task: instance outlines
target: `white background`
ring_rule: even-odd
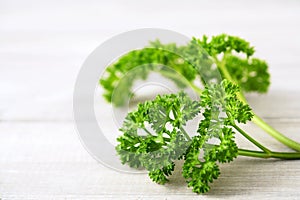
[[[76,76],[85,58],[102,42],[114,35],[137,28],[163,28],[173,30],[189,36],[199,37],[204,34],[211,35],[222,33],[237,35],[249,40],[256,48],[257,56],[268,61],[272,78],[271,88],[267,96],[247,95],[254,110],[272,125],[289,136],[300,141],[300,115],[299,111],[300,87],[299,75],[300,55],[300,3],[296,1],[151,1],[136,0],[132,1],[74,1],[1,0],[0,5],[0,197],[8,199],[123,199],[125,195],[131,199],[218,198],[260,198],[297,198],[300,194],[300,169],[298,161],[285,161],[239,158],[233,164],[223,166],[221,178],[212,185],[212,190],[205,196],[197,196],[188,189],[180,175],[178,169],[168,185],[160,186],[153,183],[144,174],[140,175],[123,174],[109,169],[96,162],[81,146],[74,127],[72,115],[72,94]],[[278,150],[287,150],[251,124],[245,128],[253,133],[263,142]],[[237,138],[240,145],[251,148],[252,146]]]

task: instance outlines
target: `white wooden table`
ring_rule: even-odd
[[[212,186],[211,191],[204,195],[195,195],[186,185],[177,168],[168,185],[162,186],[152,183],[144,173],[135,175],[117,172],[99,164],[87,153],[81,144],[75,130],[72,114],[72,94],[76,76],[84,60],[94,48],[113,35],[136,28],[153,27],[170,29],[191,36],[211,35],[225,32],[240,36],[249,40],[256,46],[258,56],[266,59],[270,65],[270,71],[272,75],[272,85],[269,93],[263,96],[251,95],[247,96],[254,110],[273,126],[292,138],[300,141],[300,83],[299,79],[300,51],[300,2],[296,1],[174,1],[112,1],[51,1],[45,2],[37,1],[5,0],[0,2],[0,198],[7,199],[181,199],[300,199],[300,161],[264,160],[240,157],[232,163],[221,166],[222,175]],[[252,132],[263,143],[268,144],[275,150],[289,150],[250,124],[246,129]],[[237,142],[244,147],[253,147],[239,137]]]

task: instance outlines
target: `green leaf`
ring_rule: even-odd
[[[105,89],[104,96],[107,101],[112,102],[116,106],[124,105],[129,98],[133,95],[132,90],[133,85],[136,80],[145,80],[151,72],[156,72],[167,78],[171,79],[179,88],[183,88],[187,86],[183,79],[191,81],[195,79],[197,74],[193,66],[182,58],[181,57],[187,47],[178,47],[174,44],[163,45],[158,41],[150,43],[150,46],[139,50],[132,51],[124,55],[111,65],[107,67],[107,68],[100,81],[100,83],[103,87]]]
[[[226,67],[233,78],[245,92],[252,92],[254,91],[260,93],[264,93],[268,91],[268,88],[270,84],[270,75],[268,72],[268,66],[266,62],[262,60],[255,58],[249,57],[251,58],[245,58],[245,59],[237,57],[238,56],[229,55],[224,58],[224,62]]]
[[[243,92],[253,92],[264,93],[268,90],[270,83],[270,75],[268,71],[268,66],[266,62],[257,58],[253,58],[253,54],[255,53],[254,47],[251,46],[249,42],[241,38],[224,34],[214,36],[209,39],[207,36],[203,36],[203,38],[198,40],[197,41],[200,46],[205,49],[208,53],[213,59],[217,65],[224,79],[226,78],[232,80],[237,84],[238,84]],[[230,78],[224,74],[224,70],[228,71]]]
[[[253,115],[249,106],[244,104],[238,100],[237,95],[239,91],[239,87],[224,79],[220,84],[215,84],[207,85],[201,96],[201,106],[206,109],[203,113],[204,120],[203,118],[199,124],[198,135],[193,137],[191,146],[189,147],[185,156],[185,161],[183,167],[183,176],[188,183],[188,187],[193,187],[193,191],[197,193],[202,193],[207,192],[210,188],[209,183],[213,182],[213,180],[218,178],[220,171],[217,163],[231,162],[238,156],[238,148],[235,142],[235,133],[230,126],[235,125],[235,121],[244,122],[250,120]],[[200,159],[200,152],[203,151],[203,157]],[[211,142],[213,138],[214,143]]]
[[[161,169],[157,169],[149,172],[149,176],[151,179],[153,181],[159,184],[166,184],[164,183],[168,182],[167,176],[171,175],[174,170],[175,166],[175,163],[173,162],[169,164],[170,165],[165,166]]]
[[[237,95],[239,91],[239,87],[236,85],[225,79],[219,84],[215,84],[207,85],[201,96],[201,106],[206,107],[218,114],[222,112],[227,114],[227,118],[224,118],[227,124],[234,123],[234,121],[238,121],[240,123],[245,123],[250,120],[253,116],[251,109],[248,104],[245,104],[238,99]]]
[[[136,111],[128,113],[122,127],[119,129],[124,133],[117,140],[119,143],[116,148],[117,151],[123,164],[128,164],[132,167],[138,168],[142,167],[148,170],[151,179],[161,184],[165,183],[167,179],[174,167],[174,161],[182,158],[190,144],[189,140],[183,131],[183,127],[187,121],[193,119],[200,111],[200,102],[191,100],[185,93],[179,92],[181,93],[160,96],[159,94],[153,101],[147,101],[138,105],[138,107]],[[147,134],[144,134],[145,130]]]

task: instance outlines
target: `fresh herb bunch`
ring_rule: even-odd
[[[194,38],[185,46],[177,46],[173,44],[164,45],[157,41],[150,43],[149,47],[139,50],[132,51],[107,68],[105,77],[100,80],[101,85],[105,88],[105,98],[116,106],[123,105],[132,93],[131,89],[136,79],[146,79],[151,71],[155,71],[175,82],[179,88],[190,87],[199,94],[200,100],[192,100],[184,93],[173,94],[158,96],[153,100],[138,104],[137,110],[128,114],[121,129],[123,134],[117,139],[119,143],[116,148],[122,162],[136,168],[142,167],[148,170],[150,178],[155,182],[163,184],[168,181],[167,177],[172,174],[176,160],[183,159],[182,175],[195,193],[206,193],[210,188],[209,184],[220,175],[219,164],[233,161],[238,155],[263,158],[300,159],[300,144],[286,137],[267,124],[252,111],[244,96],[244,92],[251,92],[266,93],[270,84],[270,77],[266,62],[257,58],[253,57],[254,49],[247,41],[237,37],[222,34],[209,39],[206,35],[201,39]],[[240,127],[240,123],[246,123],[251,120],[273,137],[285,145],[298,152],[273,152],[253,138]],[[261,150],[258,151],[239,148],[235,142],[235,133],[241,134]],[[191,138],[185,130],[187,121],[194,119],[200,112],[203,118],[199,123],[197,133]],[[195,82],[200,80],[205,85],[204,89],[197,87]],[[136,72],[130,74],[131,69]],[[179,74],[184,78],[179,78]]]

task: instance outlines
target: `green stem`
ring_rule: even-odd
[[[148,134],[152,136],[153,136],[150,131],[149,131],[145,128],[142,129]]]
[[[297,142],[285,136],[279,132],[269,125],[258,116],[255,113],[252,121],[264,130],[271,136],[283,144],[297,151],[300,151],[300,143]]]
[[[285,136],[281,133],[276,130],[268,124],[256,114],[254,113],[253,113],[254,115],[252,119],[253,124],[254,123],[262,129],[271,136],[280,142],[288,147],[297,151],[300,151],[300,143],[297,142]],[[241,101],[247,104],[248,104],[247,100],[241,92],[239,92],[238,97]]]
[[[214,59],[218,67],[222,73],[225,78],[234,83],[235,83],[235,81],[230,74],[225,65],[225,61],[224,56],[225,58],[226,54],[224,54],[223,60],[221,63],[215,56]]]
[[[290,139],[279,132],[269,125],[258,116],[254,113],[254,117],[253,117],[252,121],[258,126],[271,136],[283,144],[290,148],[300,152],[300,143]],[[158,72],[172,79],[180,80],[183,84],[190,86],[198,95],[201,95],[202,92],[203,91],[192,82],[182,77],[176,73],[167,71],[160,71]],[[231,76],[225,65],[224,61],[220,62],[217,58],[214,58],[218,66],[225,78],[232,82],[236,84],[236,82]],[[243,92],[239,92],[237,96],[240,100],[246,104],[248,104],[248,103],[245,97],[242,93]]]
[[[239,148],[238,151],[238,155],[243,156],[250,157],[263,158],[268,159],[266,158],[271,158],[288,159],[300,159],[300,152],[277,152],[271,151],[267,153],[262,151],[258,151],[245,149]],[[218,146],[220,145],[209,144],[205,144],[208,146]]]
[[[188,141],[191,141],[192,140],[188,134],[185,130],[184,128],[180,127],[180,129],[183,133],[185,136],[187,140],[188,138]]]
[[[263,152],[259,151],[250,150],[244,149],[239,149],[238,152],[239,155],[244,156],[250,157],[265,158],[271,158],[288,159],[300,159],[300,153],[298,152],[272,152],[272,151],[268,153]]]
[[[162,71],[158,71],[158,72],[167,77],[171,79],[178,80],[180,80],[183,84],[191,87],[197,94],[201,95],[202,92],[203,91],[192,82],[188,80],[181,75],[177,72],[175,72],[160,70]]]
[[[270,150],[261,144],[253,138],[239,127],[238,126],[234,124],[235,125],[231,125],[238,131],[246,138],[256,146],[262,150],[267,154],[268,154],[272,151]]]
[[[252,121],[258,126],[271,136],[280,142],[288,147],[297,151],[300,151],[300,143],[290,139],[279,132],[269,125],[258,116],[254,113],[254,117],[253,117]],[[225,65],[224,60],[224,58],[222,62],[220,62],[216,57],[214,58],[217,64],[217,65],[223,74],[225,78],[234,83],[237,84],[230,74]],[[248,104],[248,103],[245,97],[242,92],[239,92],[238,95],[237,95],[240,100],[245,103]]]

